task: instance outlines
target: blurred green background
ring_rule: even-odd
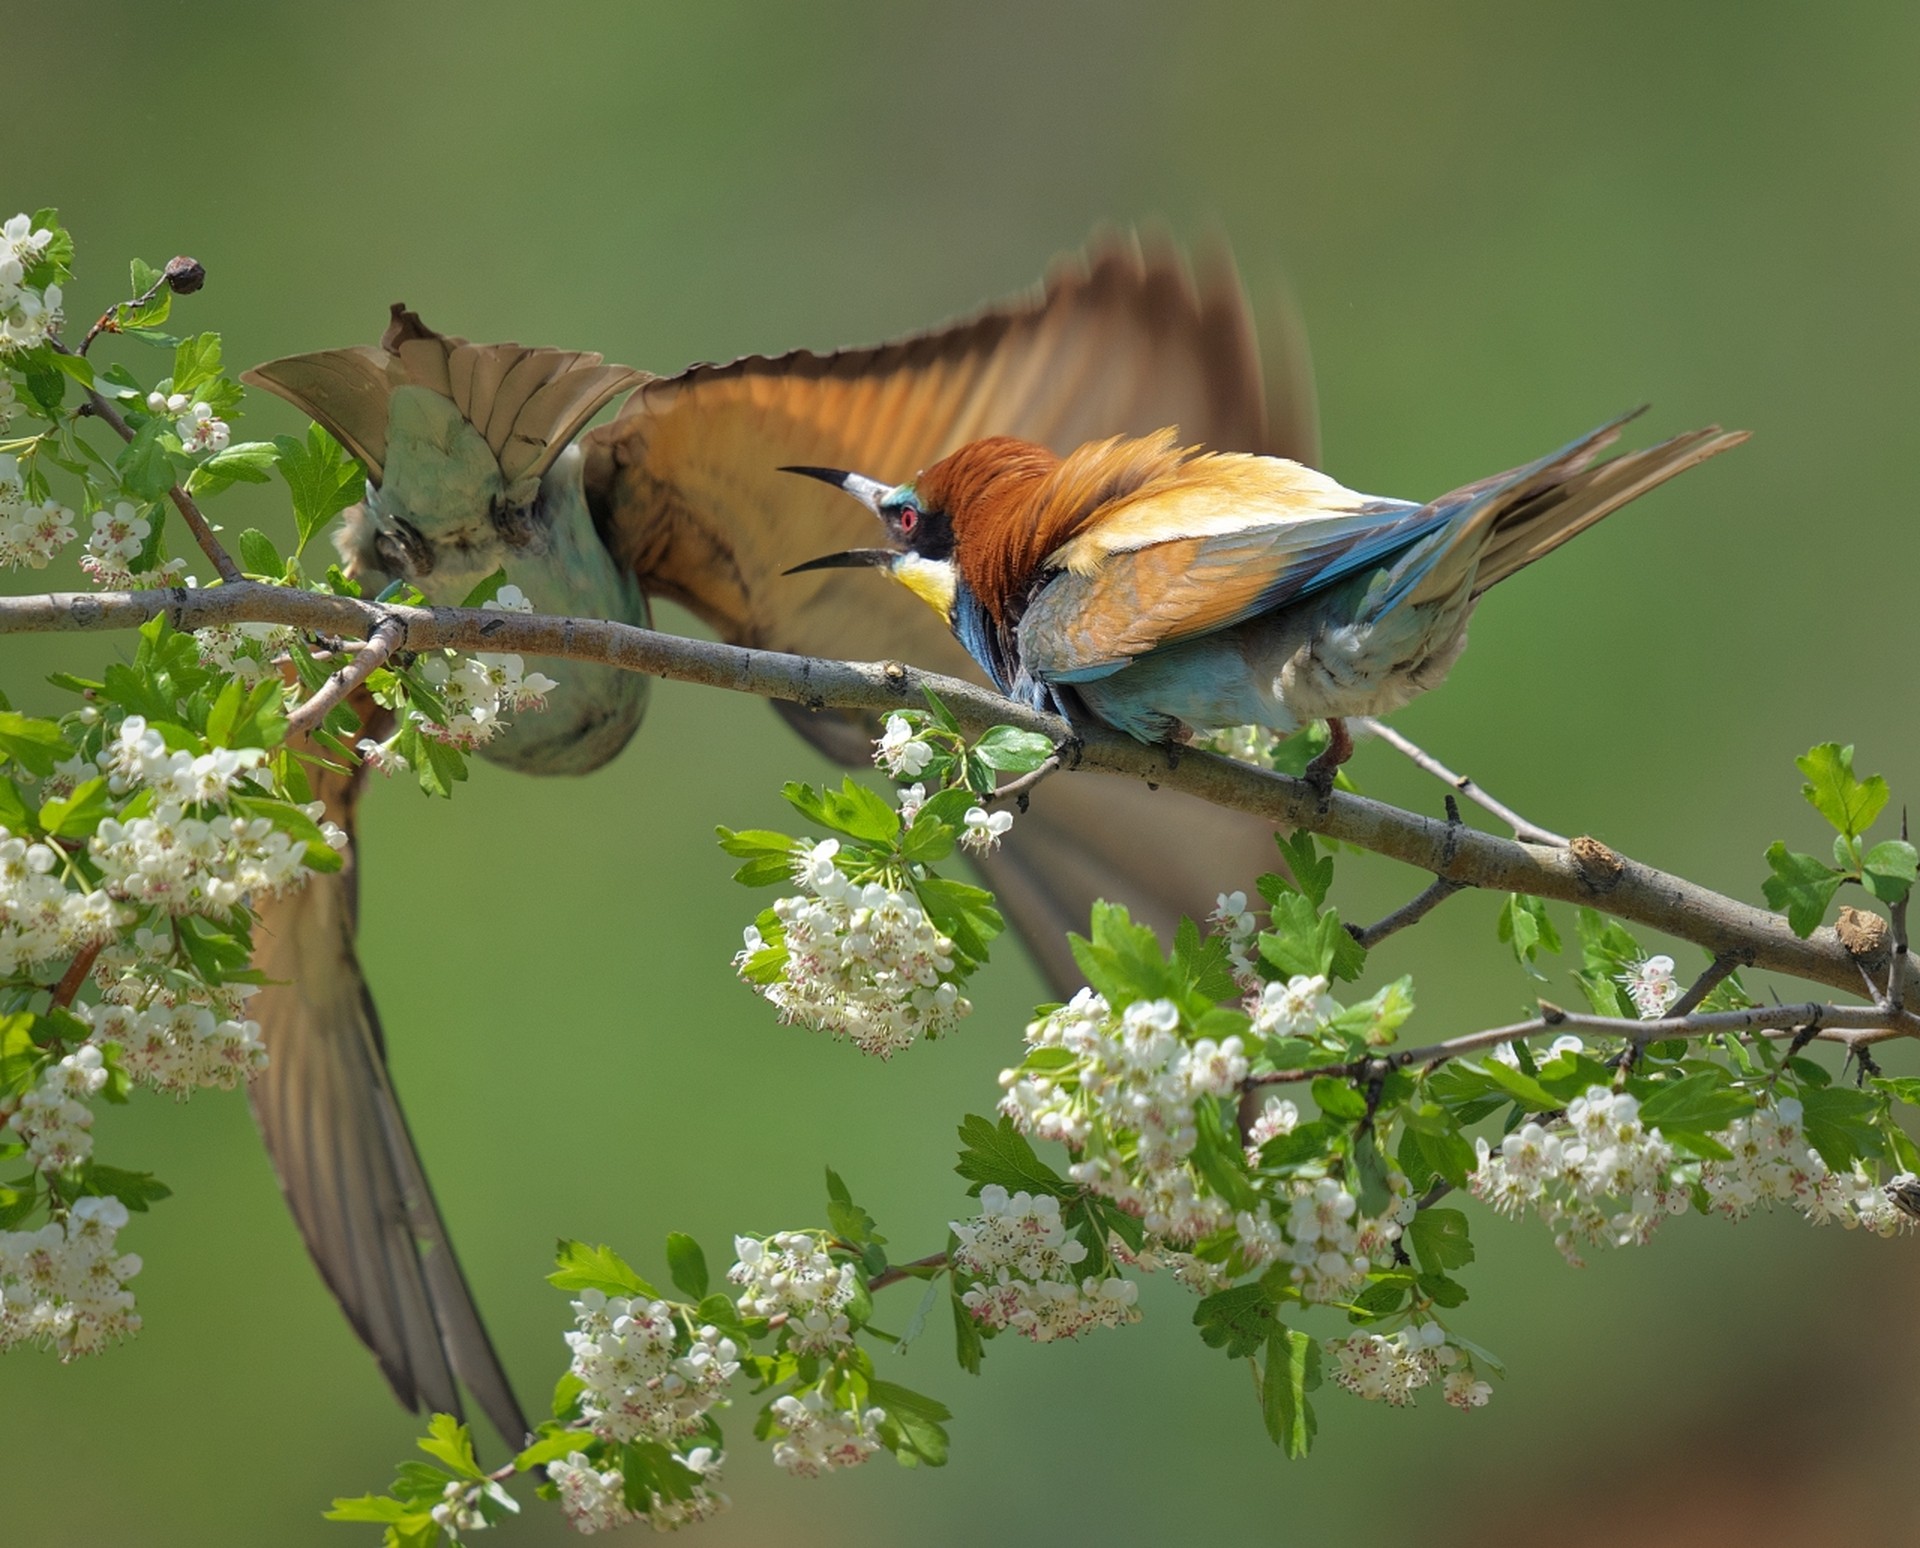
[[[590,348],[657,371],[746,351],[875,340],[1023,285],[1100,221],[1162,217],[1182,236],[1228,235],[1258,297],[1297,293],[1317,358],[1328,468],[1354,487],[1422,497],[1529,458],[1645,399],[1648,437],[1715,420],[1755,431],[1752,445],[1638,504],[1495,598],[1451,682],[1398,723],[1536,819],[1756,899],[1768,840],[1815,841],[1790,758],[1819,738],[1851,739],[1903,798],[1920,792],[1910,607],[1919,551],[1905,485],[1916,409],[1920,13],[1908,6],[1417,4],[844,5],[4,3],[9,140],[0,214],[55,202],[81,243],[76,322],[116,296],[127,256],[198,255],[211,279],[181,318],[224,330],[231,362],[375,339],[397,297],[453,332]],[[997,1344],[975,1382],[930,1334],[892,1373],[954,1406],[954,1464],[939,1474],[875,1466],[812,1484],[779,1476],[736,1412],[726,1516],[702,1542],[1137,1543],[1202,1532],[1220,1541],[1677,1542],[1911,1541],[1915,1248],[1812,1229],[1796,1218],[1673,1224],[1658,1245],[1565,1270],[1541,1229],[1485,1225],[1465,1330],[1513,1367],[1489,1410],[1385,1412],[1327,1392],[1315,1457],[1290,1467],[1263,1438],[1245,1373],[1196,1342],[1180,1292],[1152,1284],[1143,1325],[1064,1349]],[[990,1105],[1039,981],[1011,949],[986,977],[963,1035],[882,1067],[774,1020],[725,970],[755,900],[730,884],[710,828],[778,820],[777,782],[825,767],[756,702],[665,684],[633,749],[581,784],[541,786],[485,766],[450,805],[392,785],[366,804],[364,947],[417,1138],[510,1370],[535,1399],[561,1369],[565,1300],[541,1283],[556,1234],[613,1242],[654,1273],[666,1229],[692,1230],[718,1258],[732,1233],[816,1220],[830,1162],[908,1255],[933,1248],[962,1197],[950,1169],[956,1116]],[[160,1171],[178,1195],[128,1232],[147,1329],[130,1345],[68,1369],[30,1352],[0,1362],[5,1544],[348,1544],[372,1533],[319,1521],[330,1496],[381,1487],[415,1433],[312,1274],[237,1094],[176,1111],[149,1095],[101,1120],[103,1155]],[[1417,974],[1424,1035],[1460,1032],[1514,1013],[1530,986],[1493,940],[1494,899],[1465,897],[1379,955],[1379,969]],[[1340,883],[1350,917],[1370,917],[1420,884],[1387,861],[1353,860]],[[1437,811],[1440,795],[1370,748],[1355,769],[1368,790]],[[5,690],[23,700],[66,648],[13,639],[0,648]],[[269,490],[223,501],[230,525],[280,519]],[[557,1512],[500,1531],[502,1544],[561,1541]],[[292,429],[291,411],[263,400],[243,434]]]

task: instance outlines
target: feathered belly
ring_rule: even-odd
[[[1464,648],[1470,602],[1462,601],[1437,609],[1397,609],[1372,622],[1332,625],[1323,616],[1269,615],[1228,630],[1149,653],[1107,677],[1075,685],[1088,707],[1103,720],[1144,741],[1162,741],[1189,733],[1252,724],[1288,736],[1315,719],[1392,713],[1440,682]]]

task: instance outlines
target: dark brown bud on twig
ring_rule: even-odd
[[[163,271],[163,277],[173,294],[187,295],[199,291],[205,283],[206,271],[199,261],[189,256],[181,255],[170,259]]]

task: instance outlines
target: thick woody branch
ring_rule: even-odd
[[[897,663],[849,663],[751,650],[603,621],[467,609],[392,606],[246,582],[203,589],[0,598],[0,633],[129,629],[162,614],[180,630],[251,621],[275,623],[341,637],[366,637],[384,620],[398,622],[403,650],[449,647],[572,658],[801,704],[882,712],[921,704],[923,688],[935,692],[970,733],[1004,722],[1063,742],[1078,734],[1081,768],[1128,775],[1294,829],[1305,829],[1370,850],[1460,884],[1580,904],[1697,944],[1713,954],[1748,953],[1754,966],[1854,993],[1860,986],[1859,964],[1830,927],[1799,939],[1783,918],[1622,856],[1596,839],[1579,836],[1564,846],[1513,841],[1344,792],[1321,794],[1304,781],[1190,749],[1170,764],[1166,751],[1098,727],[1076,733],[1059,720],[963,680],[927,674]],[[1903,1005],[1920,1010],[1911,974],[1906,974]]]

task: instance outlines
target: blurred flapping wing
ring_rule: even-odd
[[[587,497],[616,560],[631,567],[646,590],[683,603],[728,640],[757,648],[848,659],[895,659],[981,682],[981,674],[938,617],[905,590],[870,574],[829,569],[785,577],[788,567],[830,552],[873,543],[873,520],[843,493],[778,472],[787,464],[836,467],[899,482],[968,441],[991,434],[1013,434],[1066,452],[1087,440],[1175,427],[1184,442],[1314,460],[1311,411],[1299,402],[1304,369],[1281,369],[1290,389],[1277,434],[1269,427],[1252,324],[1232,263],[1217,256],[1195,275],[1173,249],[1114,238],[1057,267],[1039,291],[930,332],[871,349],[749,358],[645,383],[616,420],[585,437]],[[1245,884],[1271,857],[1264,824],[1178,796],[1078,774],[1043,786],[1006,852],[982,867],[1058,984],[1079,983],[1059,932],[1084,927],[1094,898],[1123,902],[1164,931],[1183,913],[1204,917],[1220,888]],[[854,716],[786,712],[800,732],[843,762],[864,762],[871,730]]]

